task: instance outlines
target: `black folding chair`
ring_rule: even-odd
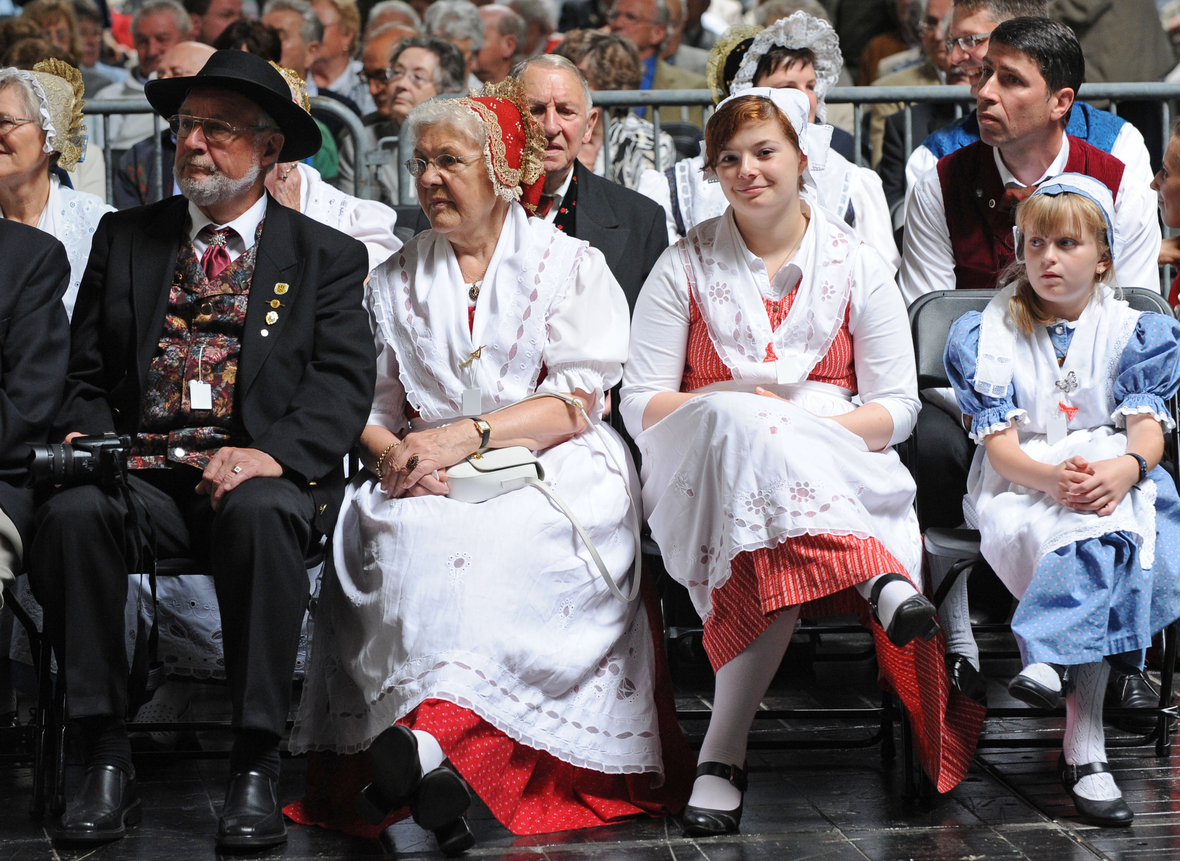
[[[943,356],[951,325],[968,311],[982,311],[995,295],[995,290],[961,290],[935,291],[921,297],[910,306],[909,313],[920,390],[949,387]],[[1135,746],[1154,742],[1158,756],[1169,756],[1177,710],[1173,702],[1173,672],[1177,651],[1177,632],[1174,624],[1165,628],[1159,705],[1150,709],[1109,708],[1104,712],[1108,718],[1132,717],[1152,713],[1157,719],[1155,728],[1145,736],[1107,740],[1109,746]],[[924,543],[927,554],[955,561],[934,596],[934,602],[940,607],[957,579],[983,566],[979,532],[971,529],[929,526],[923,522]],[[939,461],[938,446],[947,446],[948,440],[919,431],[912,438],[909,465],[917,487],[919,513],[937,507],[924,497],[938,476],[924,476],[923,465]],[[1129,288],[1124,290],[1126,300],[1135,310],[1156,312],[1172,316],[1171,308],[1157,290]],[[1013,708],[988,708],[988,719],[1062,717],[1064,709]],[[1180,451],[1180,428],[1165,433],[1165,456],[1163,464],[1179,488],[1178,455]],[[1057,746],[1056,739],[982,738],[979,747],[1026,747]],[[972,626],[976,633],[1010,630],[1007,624],[995,626]],[[1177,399],[1173,398],[1168,407],[1174,418],[1179,415]]]
[[[46,636],[11,589],[6,587],[3,594],[5,607],[10,610],[27,635],[35,671],[38,694],[38,703],[33,712],[33,723],[27,726],[18,726],[2,730],[6,734],[12,736],[18,747],[32,748],[31,759],[34,772],[34,783],[29,812],[37,818],[44,813],[46,802],[45,761],[51,741],[53,685],[51,673],[51,650]],[[3,758],[10,762],[30,762],[30,754],[14,753]]]

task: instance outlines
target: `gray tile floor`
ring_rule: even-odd
[[[740,836],[699,840],[684,838],[675,820],[636,821],[605,828],[521,838],[509,834],[478,801],[469,815],[479,843],[467,856],[474,859],[553,859],[557,861],[647,861],[807,859],[818,861],[989,861],[993,859],[1158,861],[1180,858],[1180,778],[1172,761],[1157,759],[1151,747],[1111,749],[1116,776],[1137,816],[1134,827],[1117,831],[1084,826],[1051,773],[1056,748],[982,749],[967,779],[946,796],[907,795],[900,746],[894,761],[883,760],[879,748],[840,751],[818,749],[821,740],[834,734],[866,733],[872,729],[814,719],[800,722],[758,721],[754,739],[759,746],[789,738],[806,746],[790,751],[757,750],[750,755],[751,782]],[[45,823],[32,822],[27,813],[32,774],[27,767],[0,765],[0,859],[182,859],[210,857],[227,770],[224,759],[194,760],[151,756],[139,760],[145,821],[122,841],[86,853],[51,848]],[[766,707],[872,706],[879,702],[872,659],[840,663],[812,662],[805,647],[789,653]],[[433,838],[407,820],[388,829],[380,842],[360,840],[313,828],[291,826],[288,846],[262,854],[267,859],[358,858],[441,859]],[[679,706],[690,709],[708,706],[710,690],[708,672],[683,662],[677,669]],[[989,721],[987,737],[1059,738],[1061,721],[1009,721]],[[296,799],[303,789],[304,759],[284,761],[283,800]],[[987,663],[993,705],[1007,704],[1002,684],[1013,672],[1010,660]],[[216,692],[206,688],[203,717],[215,714],[222,704]],[[685,730],[698,740],[704,723],[689,721]],[[199,740],[207,750],[222,741],[212,736]]]

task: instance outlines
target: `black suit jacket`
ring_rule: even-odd
[[[50,234],[14,221],[0,219],[0,259],[4,273],[0,293],[0,508],[14,521],[27,548],[33,519],[33,493],[25,485],[28,477],[25,464],[29,442],[47,442],[49,429],[61,403],[70,348],[69,322],[62,300],[72,274],[64,246]]]
[[[876,169],[882,180],[883,188],[891,214],[903,203],[907,191],[905,172],[907,157],[904,146],[905,124],[905,111],[899,111],[886,118],[881,160]],[[911,106],[912,130],[912,145],[915,150],[929,135],[954,121],[954,108],[952,104],[916,103]]]
[[[234,397],[251,446],[266,452],[282,465],[286,477],[309,488],[317,507],[316,527],[326,534],[334,521],[343,488],[342,459],[358,438],[370,410],[375,382],[375,353],[362,293],[369,260],[362,244],[269,199],[259,242]],[[56,424],[57,439],[69,432],[137,434],[148,369],[161,337],[178,252],[187,226],[188,200],[178,196],[158,203],[104,216],[97,229],[74,312],[66,400]],[[281,300],[276,324],[265,324],[271,299]],[[284,293],[274,291],[279,283],[289,285]]]
[[[665,212],[661,206],[648,198],[623,186],[594,174],[575,160],[574,172],[578,186],[574,237],[585,241],[604,255],[608,267],[622,288],[632,311],[646,278],[668,244]],[[430,229],[430,222],[420,209],[415,233]]]

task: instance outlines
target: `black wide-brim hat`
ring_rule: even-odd
[[[286,79],[266,60],[242,50],[217,50],[195,76],[148,81],[145,87],[145,95],[152,107],[164,118],[170,118],[178,113],[190,90],[196,87],[222,88],[237,92],[252,100],[275,120],[284,136],[284,146],[279,155],[279,162],[300,161],[316,154],[322,146],[322,138],[317,124],[305,110],[294,102]]]

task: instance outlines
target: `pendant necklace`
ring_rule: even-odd
[[[479,278],[470,283],[468,291],[468,295],[471,302],[476,302],[480,294],[482,283],[486,276],[487,268],[485,265],[485,269]]]

